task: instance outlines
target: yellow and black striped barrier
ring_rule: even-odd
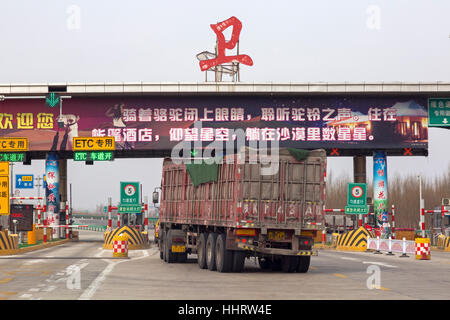
[[[437,240],[437,245],[438,249],[440,249],[446,251],[450,251],[450,237],[445,237],[444,235],[440,235]]]
[[[367,247],[367,238],[369,237],[373,238],[374,234],[362,227],[358,228],[358,229],[339,235],[337,239],[337,243],[336,248],[337,250],[354,251],[366,251]]]
[[[16,234],[11,235],[6,231],[0,231],[0,255],[6,255],[15,254],[19,248],[18,243],[18,238]]]
[[[113,249],[113,238],[117,235],[122,234],[127,237],[128,241],[128,250],[144,249],[149,247],[149,243],[146,239],[145,234],[127,226],[123,226],[115,229],[110,232],[105,232],[104,237],[104,242],[103,249]]]

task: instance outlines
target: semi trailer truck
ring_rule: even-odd
[[[199,267],[203,269],[216,270],[220,272],[242,272],[246,258],[255,257],[263,269],[281,270],[285,272],[308,272],[311,256],[317,255],[317,250],[313,250],[313,240],[318,230],[323,230],[325,221],[324,215],[326,172],[326,150],[278,149],[277,169],[268,174],[263,161],[255,161],[247,147],[243,152],[224,156],[219,163],[208,164],[203,162],[199,164],[176,163],[169,158],[164,159],[161,186],[159,232],[158,242],[161,259],[168,263],[182,263],[186,261],[189,254],[196,254]],[[157,201],[159,195],[152,197]]]

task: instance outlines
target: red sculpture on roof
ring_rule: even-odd
[[[240,32],[242,28],[242,23],[235,17],[233,16],[228,19],[224,21],[220,22],[216,24],[211,24],[210,26],[217,36],[217,55],[215,58],[207,60],[203,60],[199,62],[201,70],[205,71],[216,66],[226,63],[234,62],[235,63],[242,63],[249,66],[253,66],[253,62],[250,56],[244,54],[240,54],[232,56],[226,56],[225,51],[226,49],[230,50],[234,49],[239,39]],[[223,31],[232,26],[233,28],[232,35],[230,40],[226,41]]]

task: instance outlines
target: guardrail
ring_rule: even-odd
[[[367,250],[375,250],[374,253],[379,254],[383,251],[386,251],[388,255],[393,255],[393,252],[402,253],[402,257],[406,257],[408,253],[415,255],[415,241],[406,240],[404,237],[403,240],[394,240],[390,238],[388,239],[381,239],[378,237],[376,238],[367,238]]]
[[[80,227],[77,229],[82,230],[87,230],[92,231],[105,232],[107,227],[106,225],[89,225],[85,227]]]

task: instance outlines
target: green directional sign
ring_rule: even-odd
[[[428,122],[429,127],[450,127],[450,98],[428,98]]]
[[[120,205],[140,205],[139,196],[139,182],[120,182]]]
[[[60,95],[55,93],[51,93],[47,95],[46,94],[45,104],[52,108],[59,104],[60,102]]]
[[[114,160],[114,155],[113,151],[75,151],[74,154],[74,161],[110,161]]]
[[[11,162],[23,162],[24,160],[24,153],[17,153],[11,152],[13,153],[0,153],[0,161]]]
[[[119,205],[118,209],[118,213],[141,213],[142,211],[142,206],[140,205]]]
[[[365,205],[363,206],[359,206],[359,205],[357,206],[345,206],[345,214],[368,214],[369,212],[369,206]]]

